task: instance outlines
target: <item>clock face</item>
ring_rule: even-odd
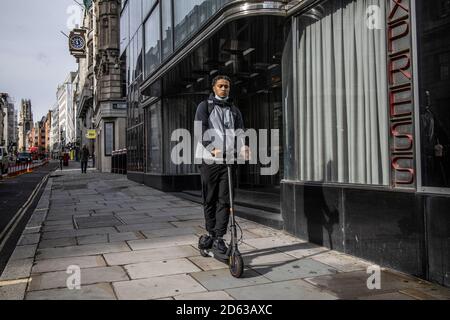
[[[71,47],[74,49],[79,50],[84,48],[85,44],[84,38],[78,35],[74,36],[73,36],[70,41]]]

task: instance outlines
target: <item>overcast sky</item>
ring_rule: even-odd
[[[59,32],[69,33],[69,27],[79,22],[80,9],[73,0],[0,0],[0,92],[8,92],[15,100],[15,106],[19,111],[21,99],[31,99],[34,118],[35,122],[41,119],[53,106],[56,101],[56,91],[58,84],[62,83],[70,71],[77,71],[77,66],[75,60],[68,52],[68,39]]]

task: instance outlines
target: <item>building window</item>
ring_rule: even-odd
[[[133,37],[137,31],[142,22],[143,17],[142,16],[142,0],[129,0],[128,3],[129,3],[130,27],[130,36]]]
[[[111,156],[113,151],[114,151],[115,146],[114,145],[114,123],[112,122],[108,122],[104,124],[104,142],[105,156]]]
[[[418,59],[419,64],[418,69],[420,122],[421,154],[421,174],[423,187],[440,188],[450,188],[450,81],[450,35],[448,31],[450,27],[450,2],[441,0],[430,0],[425,3],[421,1],[416,1],[417,5]],[[437,14],[440,19],[435,19]]]
[[[123,9],[120,20],[120,56],[124,52],[129,43],[130,36],[129,35],[129,9],[128,3],[124,9]]]
[[[162,60],[166,59],[173,51],[173,40],[172,17],[172,1],[168,0],[161,1],[161,6],[162,18],[161,16],[162,24]]]
[[[146,172],[158,173],[162,173],[162,130],[161,107],[161,103],[160,101],[148,107],[145,111],[145,117],[146,139],[146,148],[147,152],[146,157]]]
[[[155,4],[157,0],[143,0],[143,18],[145,19],[151,11],[151,10]],[[170,0],[163,0],[163,2],[172,1]]]
[[[370,4],[380,6],[383,20],[380,25],[385,25],[385,0],[329,0],[320,5],[298,18],[298,35],[296,52],[297,68],[296,72],[298,98],[297,102],[298,174],[299,180],[306,181],[384,185],[389,185],[388,122],[386,56],[386,34],[384,29],[371,29],[366,27],[366,10]]]
[[[153,11],[145,23],[144,30],[145,28],[145,75],[147,76],[153,72],[160,63],[160,27],[159,4]]]
[[[176,5],[174,7],[174,30],[175,48],[179,47],[186,40],[192,35],[214,14],[227,3],[233,0],[184,0],[182,1],[176,1]]]

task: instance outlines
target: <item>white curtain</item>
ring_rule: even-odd
[[[385,0],[331,0],[317,7],[304,16],[299,18],[298,61],[297,79],[299,132],[299,177],[301,181],[314,181],[385,185],[389,184],[387,83],[386,60],[385,11]],[[366,22],[370,15],[368,9],[372,5],[378,6],[381,20],[376,25],[382,29],[368,27]]]

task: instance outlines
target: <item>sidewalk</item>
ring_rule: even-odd
[[[240,245],[246,266],[243,279],[234,279],[229,273],[227,266],[211,258],[202,258],[197,249],[198,237],[205,232],[201,206],[128,180],[125,176],[99,173],[91,170],[82,176],[77,163],[72,163],[68,169],[54,172],[20,241],[0,279],[0,299],[187,299],[191,300],[212,299],[230,300],[303,299],[450,299],[450,290],[391,270],[381,269],[381,290],[368,290],[367,285],[367,268],[371,263],[302,241],[286,234],[243,219],[237,218],[244,232],[244,243]],[[66,272],[71,265],[81,267],[81,290],[68,290],[66,281],[72,275]]]

